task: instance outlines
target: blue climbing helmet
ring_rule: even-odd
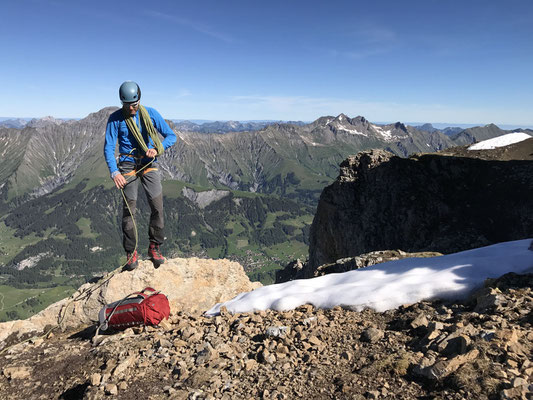
[[[132,81],[126,81],[122,83],[119,89],[119,96],[122,103],[131,103],[139,101],[141,97],[141,92],[140,88],[136,82]]]

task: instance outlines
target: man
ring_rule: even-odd
[[[111,176],[117,188],[122,189],[126,200],[123,205],[122,229],[123,233],[123,246],[126,252],[128,260],[124,267],[125,270],[134,270],[138,265],[136,232],[133,217],[135,213],[139,181],[140,181],[146,194],[151,210],[149,229],[149,242],[148,255],[157,269],[165,260],[160,251],[160,247],[164,240],[164,222],[162,189],[160,172],[157,168],[157,157],[176,142],[176,136],[163,118],[155,109],[140,105],[141,91],[139,86],[134,81],[126,81],[119,87],[119,96],[122,103],[122,108],[111,114],[108,120],[105,137],[104,154]],[[119,143],[119,150],[118,165],[115,156],[115,150],[117,139]],[[162,143],[159,137],[158,132],[165,138]]]

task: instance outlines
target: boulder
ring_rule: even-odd
[[[240,293],[250,291],[260,286],[259,282],[251,282],[239,263],[223,259],[219,260],[192,258],[169,259],[156,270],[150,261],[140,261],[137,270],[121,272],[117,270],[109,274],[98,282],[84,284],[71,296],[51,305],[44,310],[26,320],[11,321],[0,324],[0,342],[5,343],[5,339],[14,334],[18,336],[32,331],[41,332],[48,326],[55,326],[60,320],[62,329],[89,325],[98,320],[98,313],[104,305],[121,299],[134,292],[150,287],[160,291],[168,297],[172,314],[181,311],[200,313],[212,307],[214,304],[228,300]]]

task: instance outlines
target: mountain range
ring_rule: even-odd
[[[399,122],[387,125],[375,125],[362,117],[350,118],[341,113],[336,117],[322,117],[309,124],[272,124],[258,131],[232,132],[222,135],[205,134],[180,130],[178,126],[170,122],[178,136],[178,143],[159,159],[165,178],[211,187],[277,194],[292,197],[297,192],[319,190],[336,177],[339,163],[347,156],[371,148],[383,148],[403,157],[413,153],[435,152],[452,146],[467,144],[508,133],[494,125],[465,129],[451,136],[437,131],[420,130]],[[101,155],[107,118],[115,108],[109,106],[78,121],[63,121],[50,118],[32,121],[24,129],[0,128],[0,138],[5,154],[11,154],[0,168],[0,178],[2,194],[6,200],[23,197],[33,198],[48,193],[72,180],[78,181],[86,177],[105,179],[108,174]]]
[[[296,258],[306,257],[311,223],[320,192],[337,177],[340,163],[348,156],[373,148],[380,148],[402,157],[415,153],[428,153],[508,133],[494,125],[466,129],[451,136],[439,131],[421,130],[400,122],[386,125],[375,124],[360,116],[353,118],[342,115],[322,117],[309,124],[273,123],[259,130],[221,134],[183,131],[172,121],[168,122],[178,136],[178,142],[159,159],[159,167],[163,174],[167,230],[166,255],[224,257],[240,261],[250,276],[266,283],[273,281],[274,271]],[[0,127],[0,143],[4,162],[0,166],[0,282],[23,289],[63,285],[75,287],[80,281],[120,265],[122,259],[119,224],[120,195],[112,183],[102,153],[107,118],[117,108],[107,107],[80,120],[65,121],[49,118],[33,121],[22,129]],[[140,196],[140,216],[146,216],[148,208],[144,196]],[[140,217],[138,223],[140,233],[147,231],[146,221]],[[147,239],[141,233],[138,248],[144,249]]]
[[[208,133],[224,133],[233,132],[254,131],[263,129],[267,126],[276,123],[286,123],[298,125],[305,125],[305,123],[301,121],[276,122],[272,121],[242,121],[244,122],[236,121],[210,121],[201,123],[185,120],[172,120],[176,128],[181,131]]]

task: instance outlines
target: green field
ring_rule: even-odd
[[[98,235],[91,230],[91,223],[90,219],[83,217],[76,222],[76,225],[81,229],[82,233],[81,237],[92,238],[97,238]]]
[[[66,286],[48,287],[28,289],[19,289],[4,285],[0,285],[0,321],[4,321],[16,319],[25,319],[44,309],[49,305],[71,295],[76,290],[71,286]]]
[[[35,235],[29,235],[23,238],[15,237],[14,234],[14,230],[8,227],[2,222],[0,222],[0,264],[5,264],[10,261],[13,257],[25,247],[32,244],[36,243],[42,239],[42,237],[38,237]]]

